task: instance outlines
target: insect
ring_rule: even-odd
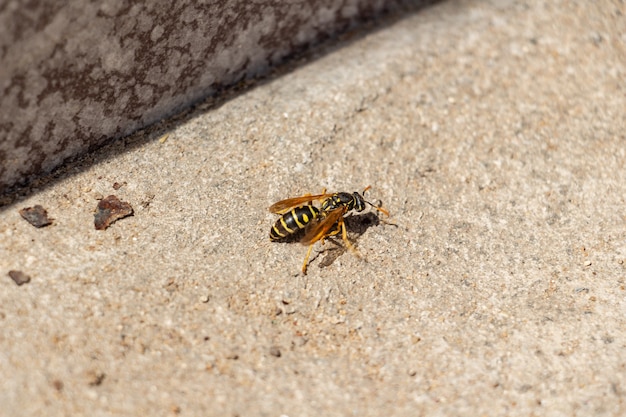
[[[362,212],[368,204],[389,217],[389,213],[386,209],[377,206],[364,199],[364,193],[372,187],[368,186],[360,193],[337,192],[328,194],[323,190],[321,194],[313,195],[309,194],[279,201],[268,208],[270,212],[281,215],[270,230],[270,241],[277,241],[283,240],[304,229],[304,235],[299,242],[309,246],[302,267],[302,272],[306,275],[309,258],[314,244],[318,241],[324,242],[327,237],[334,236],[340,233],[347,248],[358,256],[358,253],[348,239],[344,219],[344,215],[351,211]],[[313,201],[321,201],[320,209],[312,205]]]

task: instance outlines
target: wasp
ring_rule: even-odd
[[[388,211],[365,200],[364,195],[372,186],[367,186],[362,193],[356,192],[350,193],[346,192],[328,193],[324,189],[321,194],[314,195],[308,194],[298,197],[282,200],[269,207],[270,212],[281,215],[270,230],[270,241],[282,241],[304,229],[304,235],[299,242],[309,246],[302,267],[302,272],[306,275],[309,258],[314,244],[319,240],[323,244],[325,239],[340,233],[347,248],[358,256],[358,253],[348,239],[344,220],[344,216],[350,211],[361,212],[369,205],[389,217]],[[313,205],[313,201],[321,201],[320,209]]]

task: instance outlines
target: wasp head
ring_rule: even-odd
[[[363,196],[357,192],[354,192],[352,196],[352,202],[350,209],[352,209],[358,212],[362,212],[366,207],[366,201],[365,201]]]

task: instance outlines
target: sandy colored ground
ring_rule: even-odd
[[[2,209],[0,218],[0,415],[135,416],[245,416],[486,415],[609,416],[626,414],[626,67],[626,7],[622,1],[492,1],[447,1],[332,45],[286,72],[229,99],[112,146]],[[350,219],[350,234],[363,260],[331,243],[315,248],[308,276],[298,273],[306,250],[303,245],[270,243],[267,234],[276,217],[266,210],[273,201],[323,189],[354,191],[373,185],[367,197],[391,210],[391,225],[366,214]],[[94,211],[99,199],[113,194],[134,206],[134,216],[119,220],[104,231],[94,230]],[[17,210],[41,203],[55,222],[38,230],[21,218]],[[18,287],[6,274],[17,269],[31,276],[31,282]]]

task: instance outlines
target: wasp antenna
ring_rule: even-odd
[[[381,212],[387,216],[390,216],[389,211],[383,208],[379,205],[376,205],[364,199],[363,199],[365,202],[377,210]],[[366,191],[370,190],[372,188],[371,185],[369,185],[363,190],[362,195],[364,196]]]
[[[377,210],[381,212],[387,216],[389,216],[390,215],[388,210],[385,209],[368,201],[365,200],[365,202]]]
[[[388,217],[390,216],[390,215],[389,211],[381,207],[373,206],[374,208],[384,214]]]

